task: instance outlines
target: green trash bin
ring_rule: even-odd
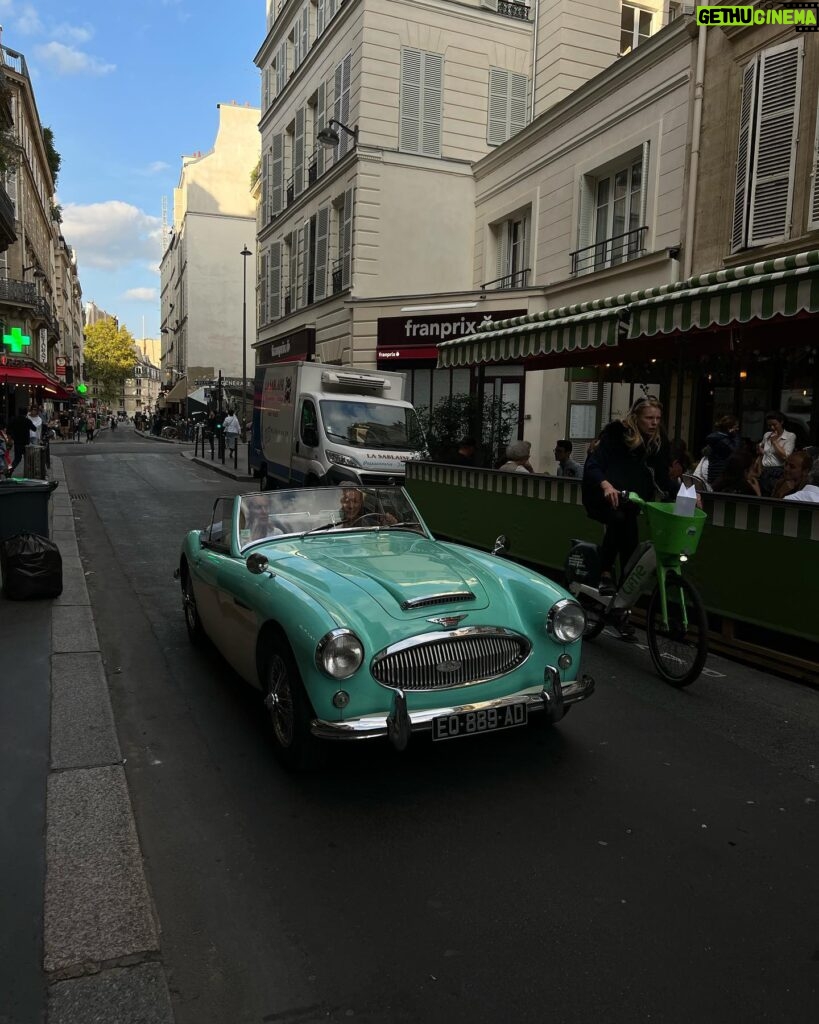
[[[11,478],[0,481],[0,543],[23,532],[32,533],[48,538],[49,534],[48,502],[51,494],[59,484],[53,481],[19,478]]]

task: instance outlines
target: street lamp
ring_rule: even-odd
[[[252,255],[246,244],[240,254],[243,259],[243,328],[242,337],[243,341],[242,346],[242,432],[244,433],[246,418],[246,400],[247,396],[246,381],[247,374],[246,371],[247,353],[246,346],[246,275],[247,257]]]
[[[45,273],[41,270],[37,264],[33,264],[28,266],[24,266],[22,269],[23,276],[29,270],[34,269],[34,275],[33,275],[35,279],[43,279],[46,277]]]
[[[353,138],[353,146],[357,146],[358,140],[358,126],[350,128],[336,119],[330,119],[327,126],[317,133],[317,140],[323,145],[332,147],[339,145],[340,137],[335,128],[339,128]]]

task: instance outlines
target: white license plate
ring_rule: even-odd
[[[444,740],[526,725],[528,718],[528,704],[520,702],[497,707],[464,712],[433,718],[432,740]]]

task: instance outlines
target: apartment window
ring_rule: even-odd
[[[324,83],[321,83],[308,101],[308,112],[309,110],[307,136],[310,140],[313,152],[308,162],[308,188],[324,173],[326,148],[318,140],[318,132],[326,126],[325,96],[326,92]]]
[[[401,151],[431,156],[441,156],[443,65],[443,55],[411,49],[402,49],[401,57],[400,112],[399,147]]]
[[[305,146],[305,108],[299,108],[296,113],[293,143],[293,168],[294,196],[300,195],[304,188]]]
[[[273,135],[269,157],[269,187],[270,195],[268,220],[274,219],[284,208],[284,134]]]
[[[647,230],[646,221],[646,201],[649,146],[646,142],[641,148],[612,167],[590,175],[584,175],[581,180],[580,209],[578,232],[579,244],[577,250],[571,254],[573,273],[583,273],[606,268],[640,256],[644,253]]]
[[[668,7],[668,23],[670,23],[678,18],[683,12],[683,4],[682,0],[670,0]]]
[[[770,48],[757,55],[743,70],[731,243],[731,252],[780,240],[789,237],[799,112],[803,47],[801,39]]]
[[[281,94],[286,86],[289,77],[288,58],[288,41],[284,40],[277,50],[274,62],[276,81],[276,95]]]
[[[528,283],[529,271],[528,257],[530,226],[530,214],[528,210],[495,225],[494,230],[496,241],[496,279],[490,283],[493,288],[502,289],[526,287]]]
[[[622,3],[621,10],[620,55],[626,55],[651,36],[652,12],[641,8],[635,5]]]
[[[487,141],[491,145],[500,145],[525,126],[527,122],[528,77],[501,69],[490,68],[489,79],[489,91]]]

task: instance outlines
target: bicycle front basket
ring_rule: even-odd
[[[682,555],[691,556],[696,552],[707,516],[701,509],[694,509],[694,516],[682,516],[675,514],[673,503],[649,503],[644,506],[647,517],[651,539],[658,554],[676,556]]]

